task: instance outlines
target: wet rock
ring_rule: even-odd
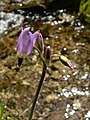
[[[72,10],[77,11],[78,11],[80,2],[80,0],[75,0],[77,1],[73,0],[56,0],[52,1],[50,4],[49,2],[48,8],[51,9],[51,8],[56,9],[66,9],[72,11]]]
[[[5,1],[7,0],[1,0],[0,5],[0,10],[3,11],[1,10],[7,11],[18,10],[19,9],[33,7],[38,6],[45,7],[46,1],[44,0],[11,0]],[[50,2],[54,0],[48,0],[47,3],[49,3]]]
[[[63,113],[63,111],[53,111],[53,113],[52,111],[47,119],[44,120],[64,120],[65,119]]]
[[[75,9],[79,7],[80,0],[76,1],[74,0],[70,1],[72,0],[62,0],[64,1],[60,0],[7,0],[9,1],[5,0],[1,0],[0,3],[0,11],[3,11],[1,10],[9,12],[15,10],[22,9],[23,8],[27,8],[39,6],[45,8],[53,8],[51,9],[56,8],[60,8],[58,9],[65,8],[70,8],[68,9],[73,8]]]
[[[29,22],[29,24],[31,24],[30,22],[39,20],[41,19],[39,15],[37,14],[36,13],[35,15],[31,12],[33,8],[35,10],[33,11],[38,11],[38,13],[39,13],[41,9],[43,14],[44,10],[43,12],[44,9],[42,8],[52,9],[52,10],[56,8],[54,7],[55,5],[57,9],[59,9],[71,6],[73,7],[73,2],[69,0],[68,1],[67,3],[65,0],[63,4],[62,1],[56,0],[7,0],[9,1],[5,0],[1,0],[0,3],[0,39],[1,37],[0,42],[3,38],[3,36],[6,36],[9,32],[10,34],[10,36],[17,34],[21,28],[20,27],[20,26],[24,26],[25,22]],[[58,17],[57,19],[61,19],[61,21],[63,21],[72,19],[71,18],[71,17],[66,15],[65,13],[63,17],[59,16]],[[51,21],[54,20],[54,17],[51,17],[51,15],[47,16],[47,18],[46,16],[42,19],[46,18],[44,19]],[[80,3],[75,2],[75,5]],[[48,29],[46,24],[45,30],[46,29]],[[65,20],[64,20],[64,16],[65,16]],[[47,36],[46,34],[45,36]],[[47,33],[48,35],[48,32]]]
[[[54,100],[58,98],[59,97],[54,94],[50,94],[46,97],[45,101],[49,103],[53,100]]]
[[[8,29],[8,30],[18,27],[16,26],[21,26],[19,25],[23,22],[24,18],[22,15],[18,14],[16,14],[13,12],[10,13],[0,12],[0,34],[4,32]]]

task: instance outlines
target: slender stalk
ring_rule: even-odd
[[[32,120],[32,118],[34,110],[36,103],[37,100],[42,86],[45,75],[47,66],[45,65],[47,64],[43,63],[43,69],[40,81],[39,80],[39,84],[35,95],[34,100],[32,105],[30,114],[29,119],[30,120]]]
[[[34,47],[38,52],[42,61],[42,62],[46,64],[46,62],[43,56],[43,55],[39,49],[35,46]]]

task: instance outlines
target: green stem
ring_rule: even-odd
[[[40,81],[39,80],[39,84],[35,95],[34,100],[32,105],[30,114],[29,119],[30,120],[32,120],[33,113],[36,103],[37,100],[42,86],[45,75],[47,66],[45,65],[47,64],[43,63],[43,69]]]

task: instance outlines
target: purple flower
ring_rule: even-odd
[[[29,31],[30,28],[29,27],[24,29],[23,29],[20,34],[18,39],[17,46],[17,51],[20,56],[26,55],[24,56],[31,54],[33,47],[35,44],[36,40],[37,40],[40,33],[41,32],[37,31],[33,34]]]

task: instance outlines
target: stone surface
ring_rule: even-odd
[[[46,1],[44,0],[7,0],[9,1],[5,0],[1,0],[0,5],[0,10],[3,11],[1,10],[7,11],[18,10],[19,9],[33,7],[38,6],[45,7]],[[52,0],[48,0],[47,3],[54,1]]]
[[[57,8],[61,8],[59,9],[63,8],[65,9],[68,8],[69,9],[74,8],[75,9],[79,7],[80,1],[80,0],[77,1],[73,0],[62,0],[64,1],[60,0],[0,0],[0,11],[5,11],[9,12],[15,10],[26,8],[34,7],[39,6],[43,8],[52,8],[50,9]]]

